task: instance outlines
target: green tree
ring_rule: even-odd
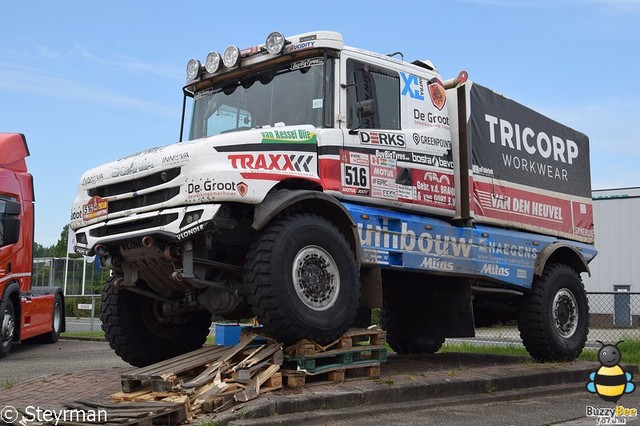
[[[53,245],[46,247],[36,242],[34,242],[33,252],[33,256],[37,258],[48,257],[53,257],[54,255],[54,250],[55,246]]]
[[[68,224],[64,226],[59,239],[53,248],[53,256],[59,258],[67,257],[67,247],[69,230],[69,226]],[[79,255],[73,254],[69,254],[69,257],[74,258],[80,257]]]

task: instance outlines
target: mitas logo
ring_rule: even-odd
[[[389,133],[375,132],[360,132],[359,135],[361,144],[369,144],[390,146],[401,147],[405,147],[405,138],[404,134]]]
[[[446,100],[446,92],[444,86],[442,82],[439,78],[435,77],[428,81],[428,90],[433,104],[438,110],[442,110],[445,104]]]

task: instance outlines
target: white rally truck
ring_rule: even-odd
[[[288,37],[274,31],[263,44],[243,49],[231,45],[223,53],[209,52],[204,64],[195,59],[188,62],[180,143],[139,152],[88,171],[81,178],[71,214],[71,228],[76,234],[78,254],[96,255],[114,273],[104,289],[101,318],[109,343],[124,360],[139,367],[202,346],[214,314],[229,319],[256,317],[269,333],[287,345],[304,337],[322,343],[333,341],[354,325],[369,325],[371,308],[382,307],[382,321],[392,348],[399,353],[436,353],[446,337],[474,336],[474,325],[516,319],[526,348],[536,360],[572,360],[583,350],[588,330],[588,302],[580,276],[594,257],[588,137],[468,80],[465,71],[453,79],[443,81],[430,61],[406,62],[395,57],[345,46],[340,33],[319,31]]]

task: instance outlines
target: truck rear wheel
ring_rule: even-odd
[[[383,307],[381,311],[381,325],[383,329],[387,331],[387,341],[392,349],[397,353],[401,355],[414,354],[432,354],[437,352],[445,341],[445,337],[424,336],[420,329],[421,318],[420,317],[420,308],[418,303],[421,299],[417,294],[413,295],[400,285],[396,285],[394,298],[385,298]]]
[[[166,318],[161,315],[161,303],[152,299],[124,289],[119,289],[114,286],[115,277],[111,277],[107,283],[102,294],[102,309],[101,314],[102,328],[111,347],[123,360],[137,367],[142,367],[200,348],[205,342],[211,326],[211,315],[207,313],[195,313],[188,316]]]
[[[14,307],[11,300],[7,300],[2,311],[0,314],[0,359],[8,355],[12,346],[15,329],[15,320]]]
[[[52,330],[46,334],[40,335],[28,340],[24,341],[24,343],[47,343],[49,344],[58,342],[62,330],[62,326],[64,319],[64,311],[61,297],[59,293],[55,293],[52,314],[52,321],[51,319]]]
[[[249,302],[258,321],[279,341],[290,344],[304,338],[325,344],[335,340],[347,331],[357,311],[359,300],[359,273],[353,252],[345,238],[333,224],[317,215],[307,214],[298,214],[279,219],[262,232],[251,246],[245,267],[245,284],[249,292]]]
[[[519,311],[518,326],[522,340],[530,355],[538,361],[570,361],[575,359],[583,350],[588,334],[588,320],[589,312],[587,296],[580,276],[569,265],[559,264],[552,264],[547,266],[540,277],[534,280],[531,291],[521,299]]]

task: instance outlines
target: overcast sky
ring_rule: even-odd
[[[342,32],[346,44],[383,53],[402,51],[406,60],[430,59],[446,79],[465,69],[472,79],[586,134],[591,138],[592,188],[640,187],[640,89],[637,81],[640,70],[640,0],[513,0],[333,1],[312,2],[270,1],[221,2],[209,1],[38,1],[3,1],[0,5],[0,131],[25,133],[31,152],[28,163],[36,182],[36,241],[47,246],[55,243],[68,220],[78,181],[84,170],[140,150],[176,142],[179,132],[185,66],[189,58],[204,60],[210,50],[222,51],[229,44],[247,47],[262,43],[269,32],[277,30],[290,35],[321,29]]]

